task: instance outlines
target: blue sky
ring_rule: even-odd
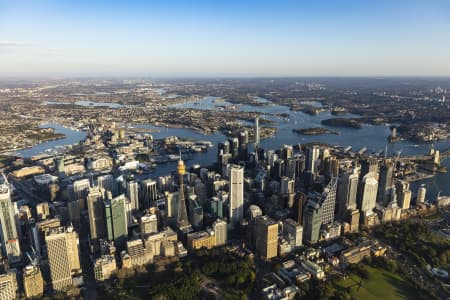
[[[201,1],[83,1],[44,1],[0,0],[0,75],[111,75],[186,76],[432,76],[450,76],[450,0],[379,0],[375,1],[351,0],[306,1],[298,0],[221,1],[217,0]]]

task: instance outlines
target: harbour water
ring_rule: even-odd
[[[345,147],[350,146],[356,151],[366,146],[368,154],[387,150],[388,155],[394,155],[401,151],[401,155],[425,154],[429,152],[431,144],[421,144],[417,145],[408,141],[402,141],[392,144],[387,144],[387,138],[391,132],[388,126],[364,124],[361,129],[329,127],[321,124],[322,120],[333,117],[330,112],[324,112],[317,115],[311,115],[297,111],[290,111],[288,107],[274,104],[262,98],[257,101],[267,105],[236,105],[223,101],[215,101],[218,97],[207,97],[201,100],[172,105],[175,108],[183,108],[217,110],[221,107],[233,108],[239,111],[261,112],[262,117],[276,122],[277,133],[274,137],[262,140],[261,146],[266,149],[276,149],[285,144],[303,144],[313,142],[321,142]],[[211,141],[214,145],[208,152],[191,154],[187,158],[187,165],[199,164],[203,166],[209,165],[215,162],[217,155],[217,144],[227,138],[221,133],[205,135],[187,129],[159,127],[148,125],[134,125],[137,127],[146,128],[158,131],[151,134],[157,139],[169,136],[177,136],[190,139]],[[74,144],[85,138],[85,133],[77,131],[55,124],[47,124],[55,128],[57,132],[64,133],[67,138],[40,144],[20,152],[22,156],[32,156],[43,152],[47,149],[69,144]],[[434,178],[412,183],[413,194],[420,183],[426,183],[430,199],[440,191],[446,195],[450,195],[450,174],[437,174]],[[312,136],[304,136],[293,133],[292,128],[308,128],[310,127],[323,127],[338,131],[339,135],[332,134]],[[170,162],[158,166],[150,177],[155,177],[169,173],[175,170],[175,162]],[[450,148],[450,141],[443,141],[434,144],[435,149],[441,150]],[[442,163],[450,170],[450,158]],[[289,115],[281,118],[281,113]],[[353,114],[343,117],[355,117]],[[308,103],[315,105],[320,105],[320,103]]]

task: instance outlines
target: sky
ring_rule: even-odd
[[[375,1],[355,0],[218,0],[104,1],[34,0],[30,1],[12,0],[0,0],[0,75],[13,77],[58,75],[67,76],[211,76],[216,77],[225,76],[450,76],[450,0],[379,0]]]

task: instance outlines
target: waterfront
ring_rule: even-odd
[[[317,115],[311,115],[298,111],[290,111],[288,107],[273,104],[262,98],[258,101],[267,104],[257,106],[232,104],[225,101],[215,102],[219,97],[207,97],[201,100],[172,105],[173,108],[188,109],[206,109],[213,110],[222,107],[235,107],[238,111],[256,112],[261,113],[262,117],[276,122],[278,132],[274,137],[262,140],[261,146],[266,149],[276,149],[285,144],[304,144],[312,142],[320,142],[345,147],[350,146],[356,151],[367,146],[367,153],[373,153],[387,150],[388,155],[394,155],[400,151],[402,155],[424,154],[429,152],[431,144],[421,144],[417,145],[408,141],[402,141],[392,144],[386,143],[390,132],[389,126],[363,124],[361,129],[331,127],[322,125],[321,120],[333,117],[330,112],[323,112]],[[191,166],[195,164],[207,166],[215,162],[217,157],[217,144],[227,138],[221,133],[204,135],[193,131],[189,129],[160,127],[149,125],[134,125],[135,127],[149,129],[157,132],[152,132],[152,136],[156,139],[172,136],[177,136],[197,140],[209,140],[215,145],[205,153],[195,153],[189,155],[187,165]],[[85,133],[77,131],[55,124],[49,124],[48,126],[54,127],[58,133],[64,133],[66,138],[39,144],[31,148],[20,151],[20,155],[28,157],[41,153],[48,149],[76,143],[85,138]],[[433,178],[411,183],[413,193],[419,184],[426,183],[429,190],[430,199],[434,197],[440,189],[444,195],[450,195],[450,174],[438,174]],[[310,127],[324,127],[335,131],[339,131],[339,135],[330,134],[313,136],[302,136],[292,132],[293,128],[307,128]],[[175,170],[176,162],[170,162],[158,166],[149,176],[154,177],[170,173]],[[434,143],[435,148],[440,150],[450,148],[450,141]],[[450,160],[445,160],[442,164],[450,170]],[[287,114],[289,117],[281,117],[280,114]],[[344,117],[355,117],[355,115],[347,115]]]

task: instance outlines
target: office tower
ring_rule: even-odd
[[[312,147],[308,149],[308,165],[307,170],[311,172],[312,174],[316,174],[318,171],[320,160],[319,162],[320,148],[317,146],[312,146]]]
[[[361,194],[360,207],[359,207],[361,211],[363,216],[366,216],[371,214],[376,205],[377,194],[378,188],[378,182],[375,178],[372,172],[370,172],[365,176],[363,177],[361,185]]]
[[[197,178],[195,181],[194,186],[195,195],[196,195],[198,200],[201,205],[205,205],[207,201],[207,190],[206,186],[201,180]]]
[[[387,160],[381,165],[380,170],[379,185],[378,192],[377,201],[380,205],[384,206],[391,201],[390,197],[391,190],[393,186],[393,175],[394,167],[393,163],[389,160]]]
[[[75,228],[79,228],[79,227],[81,224],[80,213],[81,215],[80,209],[80,205],[79,207],[78,201],[70,201],[66,203],[68,204],[67,205],[69,216],[70,221]]]
[[[89,220],[90,232],[90,238],[94,240],[106,237],[105,223],[104,214],[104,208],[103,195],[102,191],[98,188],[90,188],[87,198],[87,203]]]
[[[231,223],[235,224],[239,222],[243,219],[244,209],[244,167],[239,165],[230,165],[229,173],[230,183],[229,208],[229,219]]]
[[[345,172],[340,175],[338,179],[337,198],[337,215],[340,220],[345,220],[347,216],[347,211],[352,210],[357,208],[357,198],[359,175],[359,169],[355,168],[350,172]]]
[[[15,269],[11,269],[13,270],[9,270],[6,274],[1,274],[0,277],[0,299],[5,300],[13,300],[17,299],[17,292],[18,286],[17,282]]]
[[[221,246],[226,244],[227,242],[227,224],[224,220],[220,219],[218,219],[213,223],[212,228],[213,230],[215,235],[216,243],[215,241],[216,246]]]
[[[303,217],[304,209],[308,199],[306,194],[301,192],[298,192],[295,197],[294,213],[295,213],[296,218],[297,222],[301,225],[303,225]]]
[[[239,158],[242,160],[246,160],[248,156],[248,133],[246,130],[239,132]]]
[[[44,283],[43,279],[42,274],[38,266],[32,265],[27,265],[23,270],[23,281],[25,296],[27,298],[35,297],[39,297],[43,294],[44,290]]]
[[[128,236],[127,219],[125,211],[125,196],[122,194],[110,200],[104,201],[105,209],[105,218],[107,239],[110,241],[114,241],[115,245],[119,248],[123,248],[125,245]]]
[[[127,182],[126,191],[126,195],[129,200],[131,204],[131,209],[134,213],[134,211],[138,211],[140,209],[139,198],[139,184],[135,181],[129,181]],[[155,186],[156,188],[156,183]]]
[[[158,232],[158,220],[156,214],[146,214],[140,218],[140,224],[141,236],[143,237],[149,234]]]
[[[294,193],[295,185],[295,184],[294,180],[288,177],[285,176],[281,178],[281,184],[280,193],[283,194],[290,194]]]
[[[303,227],[292,219],[290,218],[289,218],[283,221],[283,231],[289,235],[291,236],[293,242],[291,246],[294,248],[297,248],[302,246],[303,231]]]
[[[278,223],[266,216],[260,216],[255,219],[255,244],[257,253],[262,257],[267,260],[277,256],[278,250]]]
[[[203,208],[198,202],[196,199],[195,194],[193,198],[192,195],[189,200],[189,217],[190,223],[193,227],[195,230],[199,230],[203,228]]]
[[[81,180],[76,180],[73,184],[73,196],[72,200],[78,200],[83,199],[83,201],[86,197],[90,187],[90,183],[89,179],[79,179]]]
[[[72,279],[72,275],[80,271],[80,266],[78,244],[78,236],[71,226],[67,228],[64,227],[59,227],[50,230],[45,237],[45,241],[47,246],[48,260],[52,286],[54,290],[63,290],[68,287],[72,286],[73,282]]]
[[[280,154],[281,159],[286,160],[292,158],[293,153],[293,149],[292,145],[288,145],[284,144],[280,150]]]
[[[286,167],[285,164],[285,160],[281,159],[277,159],[274,163],[272,171],[272,177],[278,180],[279,180],[284,176],[285,176]]]
[[[255,149],[258,149],[260,145],[260,131],[259,122],[259,118],[260,117],[256,116],[254,121],[255,125]]]
[[[224,217],[223,208],[223,200],[217,197],[212,197],[210,203],[209,201],[210,209],[210,213],[217,217],[222,218]]]
[[[218,145],[218,161],[220,156],[220,155],[229,154],[230,152],[230,142],[228,141],[223,141],[225,142],[220,142]]]
[[[165,206],[167,218],[176,218],[178,215],[178,205],[179,193],[177,192],[171,193],[166,191],[164,194],[165,202]]]
[[[324,174],[329,178],[337,177],[339,172],[339,160],[335,158],[337,157],[331,156],[327,156],[324,160],[324,164],[323,171],[324,169]]]
[[[178,163],[177,171],[179,179],[179,183],[178,204],[177,225],[179,229],[190,227],[186,207],[184,191],[184,184],[183,179],[185,172],[185,168],[184,161],[183,161],[180,156]]]
[[[260,216],[262,216],[262,211],[260,207],[256,205],[250,205],[247,212],[248,216],[247,217],[249,221],[251,221],[255,219]]]
[[[308,200],[305,206],[303,214],[303,240],[311,244],[316,243],[319,239],[320,232],[320,228],[322,224],[322,210],[319,204],[312,200]]]
[[[43,220],[47,219],[50,215],[50,212],[48,202],[44,202],[36,204],[36,212],[38,219],[39,220]]]
[[[10,193],[10,187],[8,182],[3,175],[0,178],[0,217],[1,233],[2,249],[4,253],[7,257],[10,264],[14,264],[20,262],[21,258],[21,251],[19,243],[19,238],[18,234],[13,203],[12,204]]]
[[[410,187],[408,182],[400,180],[399,179],[396,183],[397,200],[398,204],[401,209],[407,209],[410,207],[411,197],[411,192]]]
[[[320,204],[322,211],[322,224],[330,224],[334,222],[335,209],[336,203],[337,178],[332,178],[329,183],[324,189],[320,198],[319,204]]]
[[[148,180],[144,180],[141,184],[142,194],[142,205],[141,209],[146,209],[152,206],[157,199],[158,198],[157,189],[157,182],[153,180],[150,179],[146,179]]]
[[[423,203],[425,202],[426,196],[426,188],[424,184],[421,184],[419,188],[418,189],[417,195],[416,204]]]
[[[107,191],[111,192],[113,196],[116,196],[117,194],[117,183],[113,176],[114,175],[109,174],[107,175],[99,176],[97,179],[97,183],[98,187]]]
[[[61,178],[64,178],[65,176],[65,165],[64,158],[63,156],[56,159],[56,164],[58,176]]]
[[[294,178],[298,176],[296,174],[297,162],[298,158],[296,157],[290,157],[292,158],[287,159],[285,163],[285,175],[290,178]]]
[[[237,159],[239,155],[239,139],[235,137],[229,140],[230,146],[230,153],[232,154],[232,158],[235,159]]]
[[[377,177],[378,171],[378,163],[377,159],[370,157],[369,157],[361,160],[361,169],[360,178],[362,178],[367,175],[370,174],[375,178]]]

